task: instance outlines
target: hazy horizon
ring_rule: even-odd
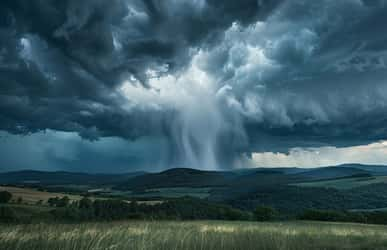
[[[70,173],[91,174],[105,174],[109,175],[110,174],[114,175],[136,173],[159,173],[170,170],[179,169],[188,169],[204,171],[239,171],[243,170],[266,169],[286,169],[286,168],[290,169],[295,168],[309,170],[317,169],[321,168],[342,167],[353,167],[355,168],[359,166],[380,167],[387,167],[387,165],[379,164],[381,165],[373,164],[349,163],[344,163],[336,165],[327,165],[303,167],[287,166],[260,166],[244,168],[224,169],[219,168],[215,169],[204,170],[200,167],[194,168],[196,167],[172,166],[168,167],[164,169],[153,169],[149,170],[143,169],[124,171],[92,171],[88,170],[82,171],[81,169],[75,170],[60,169],[50,168],[46,169],[42,168],[24,168],[8,170],[0,170],[0,173],[20,172],[27,171],[50,172],[66,172]]]

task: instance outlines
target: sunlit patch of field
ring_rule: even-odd
[[[79,195],[72,195],[61,193],[49,192],[41,191],[31,188],[12,187],[8,186],[0,186],[0,191],[7,191],[11,193],[13,197],[11,203],[12,201],[12,207],[17,207],[23,210],[27,209],[30,210],[35,208],[38,210],[43,210],[46,208],[43,206],[36,207],[28,206],[24,206],[24,204],[30,205],[34,205],[39,201],[46,203],[49,198],[53,198],[57,197],[61,198],[66,196],[72,201],[78,201],[83,197]],[[143,201],[138,201],[139,204],[154,205],[160,204],[164,201],[160,200],[145,200]],[[100,197],[94,196],[96,197],[88,197],[92,200],[99,199],[107,199],[109,198]],[[18,205],[16,203],[20,196],[23,204]],[[132,201],[122,200],[125,202],[129,203]]]
[[[292,250],[329,249],[387,249],[387,226],[353,224],[305,222],[267,223],[242,222],[205,221],[183,222],[170,222],[166,221],[152,222],[128,221],[130,222],[99,223],[69,224],[0,225],[0,249],[28,250],[33,249],[45,250],[58,249],[136,249],[163,249],[167,250],[174,249],[239,249],[243,250],[254,249],[288,249]]]
[[[0,186],[0,191],[7,191],[11,193],[13,197],[13,201],[16,201],[20,196],[22,199],[23,203],[34,204],[39,201],[46,201],[50,198],[54,198],[57,197],[61,198],[65,196],[69,197],[70,200],[79,200],[83,197],[76,195],[71,195],[60,193],[56,193],[41,191],[35,190],[37,189],[27,188],[12,187],[6,186]]]

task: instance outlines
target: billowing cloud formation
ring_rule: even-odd
[[[353,162],[358,163],[372,165],[385,165],[387,161],[387,142],[385,141],[365,145],[341,148],[331,147],[309,148],[293,148],[287,154],[283,153],[264,152],[260,153],[255,153],[251,156],[255,166],[262,167],[295,167],[308,168],[332,166],[343,164],[347,164],[349,159]]]
[[[85,139],[93,140],[109,137],[116,137],[138,141],[162,138],[165,166],[184,166],[204,168],[228,167],[247,164],[250,153],[263,151],[286,152],[293,147],[346,146],[366,144],[387,138],[387,85],[386,81],[387,39],[383,26],[387,19],[387,1],[344,0],[339,2],[331,0],[317,1],[298,0],[292,1],[267,0],[219,1],[214,0],[176,1],[137,0],[39,1],[11,0],[0,3],[0,129],[13,134],[28,134],[48,129],[58,131],[75,132]]]

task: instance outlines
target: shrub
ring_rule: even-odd
[[[91,209],[93,205],[93,203],[89,198],[85,197],[83,197],[79,202],[79,208],[82,209]]]
[[[61,207],[67,207],[70,203],[70,199],[66,196],[65,196],[61,198],[57,197],[53,198],[49,198],[48,201],[47,201],[50,206]]]
[[[367,223],[372,221],[371,216],[372,213],[363,212],[365,213],[358,212],[344,211],[331,210],[327,210],[309,209],[310,210],[305,210],[301,216],[299,216],[299,219],[304,220],[328,221],[351,222]]]
[[[55,219],[66,220],[74,221],[78,221],[81,219],[80,210],[74,207],[62,207],[51,211],[50,213],[54,216]]]
[[[10,192],[6,191],[1,191],[0,194],[0,203],[8,203],[12,198],[12,194]]]
[[[18,197],[16,202],[19,204],[22,204],[23,202],[23,198],[22,197]]]
[[[385,211],[376,211],[372,212],[365,212],[361,214],[364,216],[367,223],[378,224],[387,224],[387,212]]]
[[[65,196],[60,199],[59,200],[56,205],[58,207],[67,207],[69,205],[70,201],[70,199],[66,196]]]
[[[348,221],[347,216],[344,212],[339,211],[327,210],[309,209],[304,211],[302,215],[300,217],[301,220],[308,220],[327,221]]]
[[[57,197],[53,198],[49,198],[47,201],[48,204],[53,207],[56,206],[59,200],[59,198]]]
[[[7,222],[5,223],[13,222],[17,221],[17,217],[13,210],[12,209],[8,207],[0,206],[0,222]]]
[[[254,216],[257,221],[269,221],[273,220],[277,218],[277,212],[274,208],[270,207],[262,206],[258,206],[254,211]]]

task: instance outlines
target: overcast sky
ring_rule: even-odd
[[[386,0],[178,0],[48,0],[42,1],[2,0],[0,4],[0,171],[23,169],[63,170],[101,172],[124,172],[138,170],[160,170],[173,167],[188,167],[204,169],[227,169],[260,166],[293,166],[310,167],[348,163],[387,164],[386,148],[387,132],[387,6]]]

